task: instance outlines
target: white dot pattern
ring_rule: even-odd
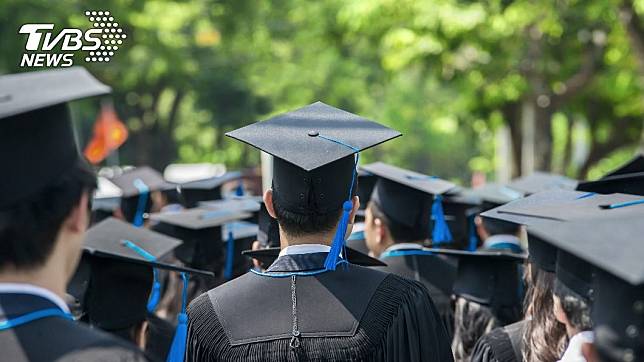
[[[101,44],[97,50],[87,52],[88,56],[84,58],[86,62],[108,62],[119,48],[116,44],[121,45],[123,44],[123,39],[127,37],[123,30],[116,21],[109,11],[99,10],[88,10],[84,12],[84,14],[92,24],[94,29],[100,29],[102,33],[100,37],[101,39]]]

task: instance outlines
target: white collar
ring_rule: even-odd
[[[23,283],[0,283],[0,294],[5,293],[28,294],[38,296],[46,299],[57,305],[61,309],[66,313],[70,313],[69,308],[62,298],[57,295],[51,291],[47,289],[37,286],[31,284]]]
[[[299,254],[303,254],[320,253],[322,252],[327,253],[331,251],[331,247],[327,245],[317,244],[301,244],[295,245],[288,246],[280,251],[279,256]]]
[[[423,246],[419,244],[413,243],[397,243],[388,247],[383,253],[392,251],[397,250],[407,250],[411,249],[416,250],[423,249]]]
[[[517,236],[509,234],[496,234],[498,235],[493,235],[487,238],[484,242],[483,247],[486,248],[492,247],[493,245],[501,243],[508,243],[515,244],[519,246],[520,246],[520,240]]]
[[[583,331],[579,333],[574,335],[569,341],[566,350],[561,358],[558,362],[587,362],[582,353],[582,347],[584,343],[592,343],[594,340],[594,335],[592,331]]]

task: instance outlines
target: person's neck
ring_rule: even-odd
[[[280,231],[280,246],[282,249],[288,246],[297,245],[317,244],[326,245],[330,246],[333,240],[334,233],[324,233],[314,234],[300,235],[296,237],[290,236],[281,230]]]
[[[66,292],[66,285],[67,279],[64,274],[64,268],[60,267],[55,267],[50,259],[45,265],[37,268],[26,270],[18,269],[11,267],[7,267],[0,271],[0,283],[12,283],[29,284],[49,290],[62,298]]]
[[[566,331],[569,339],[578,334],[582,332],[580,329],[576,328],[569,324],[566,324]]]

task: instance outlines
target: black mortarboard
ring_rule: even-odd
[[[464,190],[463,193],[477,197],[481,199],[483,203],[483,209],[485,210],[508,203],[521,198],[525,195],[523,192],[514,190],[506,186],[495,183],[489,183],[482,186]]]
[[[84,244],[85,253],[79,272],[84,277],[74,278],[74,284],[70,287],[75,295],[79,295],[79,285],[85,285],[84,309],[90,322],[98,327],[109,330],[116,330],[124,328],[144,319],[147,312],[147,302],[151,292],[153,283],[153,268],[158,268],[176,271],[212,275],[212,273],[170,264],[158,261],[182,243],[181,241],[143,228],[138,228],[114,218],[109,218],[97,224],[88,230]]]
[[[482,213],[481,216],[529,226],[538,223],[542,223],[545,221],[552,221],[552,217],[548,215],[544,218],[537,216],[532,213],[520,212],[520,210],[529,209],[535,210],[553,205],[558,209],[568,210],[567,205],[584,200],[586,194],[582,192],[559,190],[550,190],[536,193],[527,197],[513,201],[509,203],[487,211]],[[556,268],[557,253],[557,249],[550,244],[542,240],[534,234],[529,234],[528,238],[529,260],[540,268],[548,272],[555,272]]]
[[[154,191],[161,191],[170,187],[159,172],[147,166],[143,166],[128,170],[121,175],[110,180],[122,190],[121,209],[126,220],[131,223],[137,226],[142,226],[144,221],[145,215],[150,212],[152,205],[152,200],[149,194]]]
[[[342,210],[342,214],[325,267],[334,271],[343,244],[351,208],[351,197],[356,194],[357,153],[381,143],[401,135],[399,132],[351,113],[329,106],[319,101],[308,106],[229,132],[227,136],[237,139],[274,156],[272,188],[274,202],[291,213],[303,215],[324,214]]]
[[[519,271],[518,264],[524,261],[526,257],[524,254],[517,254],[504,251],[468,251],[444,249],[428,249],[432,252],[454,256],[459,258],[457,275],[453,290],[454,294],[469,300],[495,308],[504,307],[518,307],[522,304],[521,295],[521,276]]]
[[[475,217],[480,212],[483,205],[482,199],[475,195],[465,192],[462,187],[457,187],[446,195],[443,202],[444,216],[452,236],[453,243],[452,248],[457,248],[472,250],[476,250],[476,246],[479,242],[476,233]]]
[[[155,231],[181,239],[185,243],[174,251],[177,258],[188,265],[203,268],[213,268],[215,264],[219,262],[222,257],[222,239],[221,228],[224,224],[249,217],[250,214],[224,210],[210,210],[199,208],[185,210],[152,214],[149,219],[158,223],[152,227]]]
[[[578,181],[566,177],[561,175],[537,171],[529,175],[521,177],[513,180],[507,184],[507,187],[527,194],[533,194],[541,191],[552,190],[574,190],[577,185]]]
[[[189,208],[197,206],[199,202],[205,201],[218,200],[223,198],[221,187],[228,182],[241,178],[241,172],[236,171],[234,172],[228,172],[221,176],[184,183],[179,186],[180,193],[184,206]]]
[[[376,258],[370,257],[370,256],[349,247],[345,247],[347,254],[348,261],[353,264],[370,267],[373,266],[387,266],[384,262]],[[247,250],[242,253],[251,258],[257,259],[259,261],[264,265],[269,266],[278,258],[281,250],[279,247],[273,247],[257,250]]]
[[[566,201],[540,205],[515,206],[510,210],[502,211],[505,213],[528,217],[537,220],[544,220],[567,221],[599,217],[603,218],[608,217],[614,218],[636,214],[644,214],[644,204],[641,196],[624,194],[612,194],[608,195],[594,194],[580,195],[578,198],[571,201]]]
[[[257,239],[263,247],[279,247],[280,243],[279,224],[275,218],[271,217],[266,208],[265,204],[262,201],[260,211],[258,217],[258,228]]]
[[[576,190],[588,192],[592,192],[604,194],[617,193],[623,193],[640,195],[644,195],[644,156],[638,155],[628,163],[601,178],[595,181],[580,182]]]
[[[247,221],[258,223],[258,217],[260,210],[260,205],[261,197],[251,196],[246,196],[236,197],[235,197],[211,201],[203,201],[198,203],[199,207],[211,210],[224,210],[250,213],[252,216]]]
[[[415,172],[378,162],[361,167],[365,170],[379,177],[373,190],[372,199],[391,221],[403,226],[409,231],[411,240],[424,240],[431,237],[432,224],[436,225],[437,215],[434,215],[435,201],[440,203],[440,198],[436,197],[444,194],[454,189],[455,184],[438,178],[425,175]],[[441,215],[438,217],[445,221],[441,206]]]
[[[635,173],[639,173],[644,172],[644,155],[640,153],[635,156],[630,160],[616,169],[606,174],[601,178],[606,178],[619,175],[623,175]]]
[[[79,99],[110,93],[110,88],[97,80],[83,68],[79,67],[23,73],[0,76],[0,160],[5,170],[11,170],[11,176],[0,179],[0,210],[40,191],[63,175],[82,160],[77,149],[70,112],[66,103]]]
[[[644,254],[644,245],[638,236],[644,234],[644,224],[640,215],[614,218],[610,217],[579,220],[558,224],[558,227],[536,226],[531,227],[532,232],[546,235],[549,239],[557,241],[559,247],[594,266],[595,272],[592,316],[595,332],[595,345],[604,359],[610,361],[638,361],[644,358],[644,339],[640,332],[644,325],[644,264],[641,259]]]

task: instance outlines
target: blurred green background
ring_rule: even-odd
[[[468,184],[473,174],[484,174],[488,180],[514,177],[534,169],[553,171],[577,178],[595,178],[628,159],[642,144],[644,117],[644,0],[594,0],[572,1],[542,0],[493,1],[435,0],[234,0],[152,1],[130,0],[100,1],[53,1],[1,0],[0,5],[0,74],[26,70],[19,67],[27,36],[17,33],[22,24],[53,22],[58,30],[67,27],[88,27],[85,10],[109,10],[129,37],[108,64],[87,63],[87,69],[113,88],[113,103],[132,134],[119,153],[121,163],[137,165],[148,164],[160,169],[170,162],[223,162],[230,168],[253,166],[260,161],[256,151],[224,137],[224,132],[319,100],[392,126],[404,133],[404,137],[365,153],[366,161],[377,159]],[[88,141],[98,109],[95,104],[76,107],[82,144]],[[78,53],[74,63],[85,65]]]

